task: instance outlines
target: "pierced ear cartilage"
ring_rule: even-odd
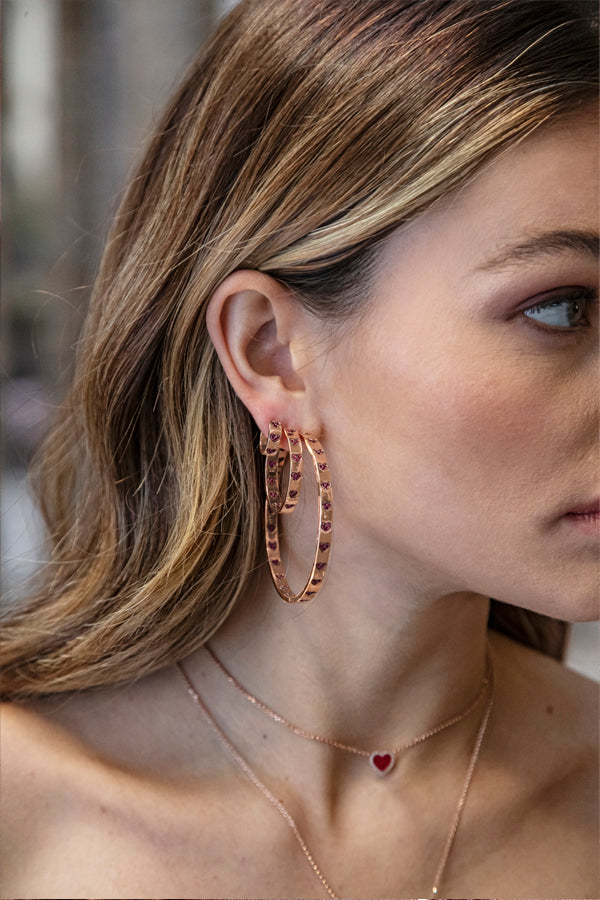
[[[273,511],[268,496],[265,505],[265,529],[267,558],[274,585],[279,595],[288,603],[306,602],[313,599],[322,587],[326,577],[333,532],[332,513],[332,492],[327,459],[320,442],[310,434],[299,434],[291,440],[303,440],[313,462],[319,488],[319,522],[315,553],[310,574],[304,587],[299,593],[295,594],[288,583],[281,559],[278,528],[278,510]],[[268,450],[268,443],[266,438],[263,446]],[[290,449],[294,449],[296,445],[290,442]],[[289,434],[297,434],[290,429]]]
[[[298,503],[302,481],[303,464],[302,449],[300,438],[296,430],[292,428],[283,429],[280,422],[270,421],[268,435],[260,434],[260,453],[266,456],[265,463],[265,483],[267,502],[271,511],[275,513],[290,513]],[[285,432],[290,450],[290,467],[285,498],[281,497],[281,488],[282,472],[288,453],[281,445],[282,432]]]

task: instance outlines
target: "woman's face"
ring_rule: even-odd
[[[335,477],[335,501],[345,529],[362,534],[382,554],[413,575],[423,572],[431,590],[476,592],[573,621],[597,616],[598,502],[597,460],[598,414],[597,123],[585,114],[536,135],[497,157],[465,190],[392,236],[384,250],[373,291],[374,303],[362,325],[323,357],[315,389],[323,425],[322,436]],[[597,515],[569,515],[595,506]]]

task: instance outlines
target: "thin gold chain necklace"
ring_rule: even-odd
[[[209,723],[221,740],[233,759],[250,780],[255,785],[280,813],[292,831],[308,863],[329,897],[333,900],[338,900],[338,896],[331,887],[315,859],[290,812],[259,778],[252,768],[229,739],[204,702],[195,687],[182,663],[178,662],[176,666],[184,681],[188,692],[195,703],[200,707]],[[438,897],[439,889],[461,818],[491,713],[494,699],[494,682],[491,658],[488,657],[488,672],[489,696],[480,723],[464,780],[434,879],[430,894],[434,898]]]
[[[392,749],[384,750],[368,750],[355,747],[334,739],[322,736],[294,724],[249,692],[225,666],[209,646],[205,645],[206,651],[227,679],[243,696],[250,703],[274,721],[282,725],[295,734],[307,740],[318,742],[339,750],[367,758],[372,769],[379,776],[387,775],[392,771],[398,755],[463,720],[477,707],[485,692],[490,676],[490,657],[488,651],[486,659],[486,671],[477,694],[464,710],[413,738]]]

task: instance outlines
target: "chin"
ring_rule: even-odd
[[[597,552],[586,552],[584,557],[561,548],[552,556],[537,556],[534,548],[527,559],[522,556],[512,571],[508,570],[502,577],[502,584],[497,584],[497,591],[488,595],[546,616],[572,623],[600,620],[600,566]]]
[[[593,590],[584,591],[570,590],[567,585],[558,596],[556,586],[542,597],[536,596],[522,596],[516,605],[535,612],[571,623],[596,621],[600,619],[600,601],[598,585],[594,585]]]
[[[574,623],[579,622],[592,622],[600,620],[600,609],[598,600],[596,597],[595,604],[590,604],[588,609],[576,610],[575,613],[565,617],[566,621]]]

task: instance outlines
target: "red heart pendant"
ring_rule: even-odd
[[[395,762],[395,758],[393,754],[389,752],[374,751],[369,758],[369,762],[374,771],[380,776],[388,774],[392,769]]]

